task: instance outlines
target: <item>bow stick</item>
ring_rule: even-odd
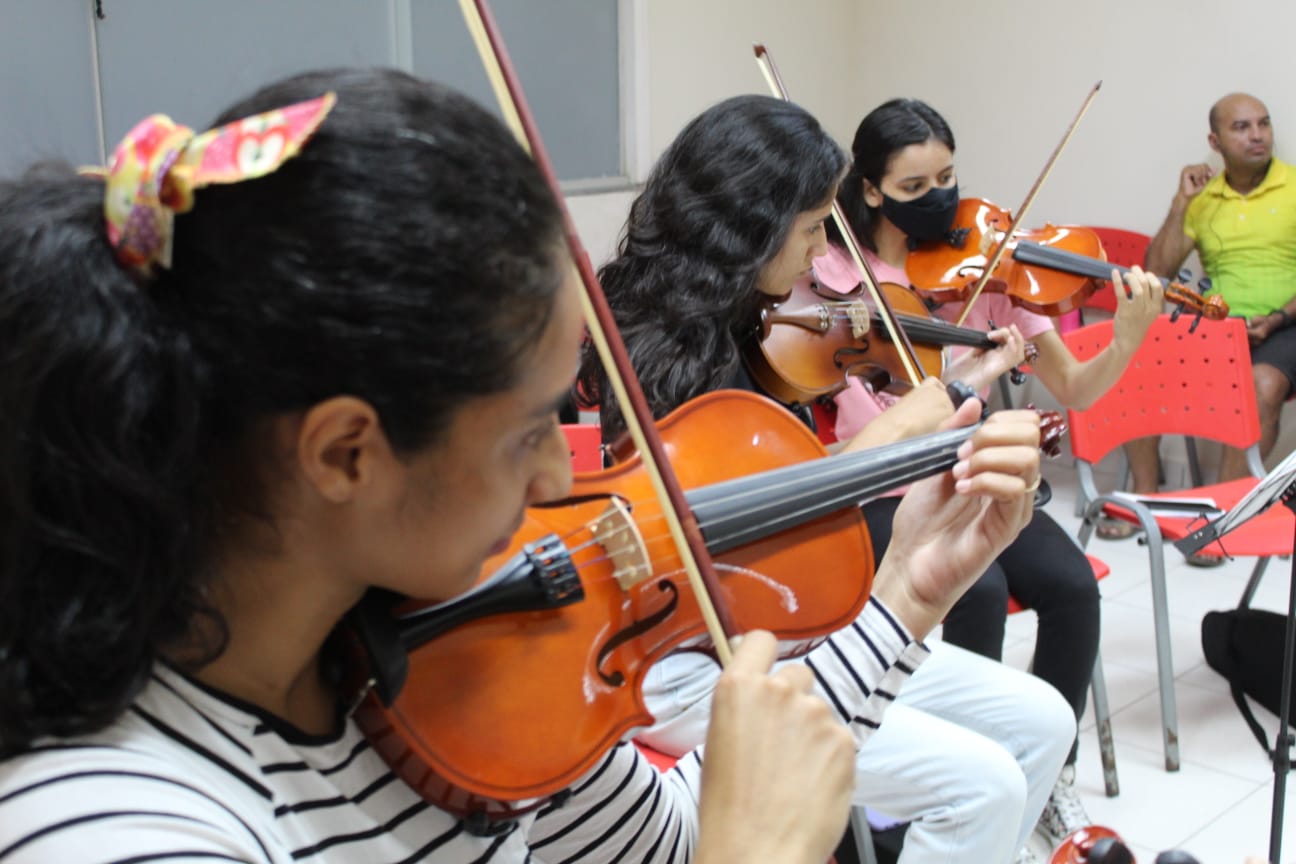
[[[911,383],[916,387],[926,375],[908,338],[878,286],[878,282],[861,251],[859,243],[834,194],[832,206],[832,218],[856,266],[863,275],[863,283],[874,301],[878,313],[894,345],[898,347],[898,352]],[[757,43],[753,47],[757,63],[770,88],[772,95],[785,101],[791,100],[771,57],[763,44]]]
[[[1014,233],[1032,205],[1044,181],[1051,172],[1062,151],[1069,142],[1081,120],[1087,112],[1102,84],[1100,79],[1091,89],[1073,120],[1056,146],[1039,175],[1025,197],[1010,225],[990,257],[972,293],[955,323],[961,326],[999,263]]]
[[[487,0],[459,0],[462,12],[508,125],[521,145],[531,154],[554,193],[561,214],[566,242],[584,287],[581,299],[586,324],[623,412],[627,427],[641,456],[698,603],[721,666],[727,666],[731,658],[728,637],[737,631],[730,612],[723,604],[718,580],[698,525],[664,451],[651,414],[605,296],[568,211],[557,180]]]

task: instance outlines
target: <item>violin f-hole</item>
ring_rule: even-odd
[[[673,615],[678,606],[679,590],[670,579],[662,579],[656,586],[659,590],[670,595],[666,604],[661,610],[635,622],[612,635],[599,649],[596,669],[601,679],[610,686],[619,688],[625,684],[625,675],[620,671],[604,670],[604,663],[617,648],[659,625]]]

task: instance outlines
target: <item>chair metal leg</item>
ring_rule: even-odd
[[[1160,702],[1163,730],[1163,742],[1166,771],[1179,771],[1180,760],[1173,666],[1164,560],[1164,545],[1159,527],[1148,509],[1136,503],[1119,502],[1136,514],[1143,529],[1148,550],[1151,581]],[[1114,502],[1108,495],[1097,495],[1087,506],[1077,540],[1082,550],[1086,548],[1093,533],[1096,520],[1105,503]]]
[[[850,822],[857,852],[861,864],[878,864],[878,861],[867,816],[866,807],[862,805],[852,806],[850,817]]]
[[[1094,714],[1102,764],[1106,797],[1116,797],[1120,793],[1110,711],[1106,690],[1101,655],[1096,656],[1091,684]]]
[[[1165,765],[1167,771],[1179,771],[1180,762],[1172,652],[1168,614],[1168,595],[1165,578],[1164,549],[1161,534],[1157,525],[1153,522],[1144,525],[1148,545],[1158,671]]]
[[[1202,479],[1202,475],[1197,451],[1195,438],[1191,436],[1185,436],[1185,447],[1189,470],[1191,486],[1196,487],[1203,485]]]

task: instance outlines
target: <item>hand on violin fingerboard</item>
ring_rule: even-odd
[[[1117,299],[1113,336],[1113,341],[1124,353],[1125,357],[1132,356],[1139,346],[1151,325],[1164,310],[1164,289],[1160,280],[1156,275],[1135,266],[1128,269],[1123,279],[1118,271],[1113,268],[1111,276]]]
[[[696,864],[739,861],[765,861],[816,864],[828,860],[846,828],[854,785],[855,741],[822,698],[812,692],[813,674],[805,664],[788,664],[771,673],[777,654],[777,641],[768,631],[752,631],[744,635],[715,687],[706,743],[700,811],[701,825]]]
[[[918,639],[941,621],[950,607],[1030,521],[1039,476],[1040,415],[1032,411],[1000,411],[992,415],[958,451],[959,461],[952,471],[914,484],[902,501],[894,517],[892,541],[875,578],[873,593],[891,609]],[[968,400],[955,417],[960,420],[964,410],[980,410],[978,400]]]
[[[990,386],[1001,375],[1024,362],[1026,341],[1015,324],[989,332],[988,337],[1000,346],[995,349],[974,349],[961,355],[958,360],[948,366],[942,376],[945,381],[962,381],[978,393]]]

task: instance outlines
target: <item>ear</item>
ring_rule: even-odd
[[[1208,133],[1208,144],[1213,151],[1217,153],[1222,153],[1218,136],[1213,132]]]
[[[866,204],[871,208],[875,209],[881,207],[883,200],[883,196],[880,190],[875,186],[866,178],[861,178],[863,190],[863,197]]]
[[[362,489],[373,484],[379,472],[396,461],[374,408],[364,400],[348,396],[339,396],[320,402],[308,409],[298,428],[296,453],[299,467],[306,481],[327,501],[337,504],[348,502]]]

